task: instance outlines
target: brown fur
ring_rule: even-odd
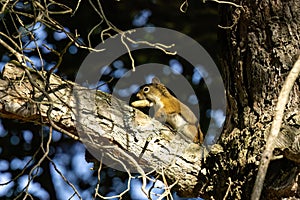
[[[155,112],[155,118],[160,121],[165,121],[170,124],[173,128],[178,129],[186,136],[193,140],[194,143],[203,143],[203,134],[199,125],[198,120],[192,111],[184,104],[172,95],[170,93],[166,87],[162,84],[160,82],[158,78],[153,78],[152,83],[143,87],[138,93],[137,97],[141,99],[146,99],[154,104]],[[177,122],[178,118],[182,124],[181,118],[186,122],[181,126],[177,126]]]

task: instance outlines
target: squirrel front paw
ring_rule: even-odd
[[[164,111],[160,109],[161,110],[159,110],[155,113],[154,118],[162,123],[165,123],[166,121],[167,115]]]

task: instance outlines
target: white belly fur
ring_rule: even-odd
[[[180,129],[182,127],[187,124],[187,120],[186,122],[185,119],[180,115],[176,113],[172,114],[167,117],[167,121],[172,127],[176,129]]]

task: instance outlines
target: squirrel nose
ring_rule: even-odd
[[[138,92],[136,96],[141,100],[147,99],[146,98],[143,94],[139,92],[139,94]]]
[[[140,93],[136,93],[138,94],[136,96],[140,99],[142,99],[142,97]]]

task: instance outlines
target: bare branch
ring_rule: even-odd
[[[181,4],[180,9],[180,11],[184,13],[186,13],[187,10],[189,5],[188,2],[188,0],[186,0]]]
[[[72,188],[74,192],[73,196],[76,195],[79,199],[83,200],[82,199],[78,191],[74,185],[69,181],[57,167],[53,160],[49,157],[47,157],[48,159],[51,163],[54,169],[60,176],[64,181],[66,183]],[[69,199],[71,199],[70,197]]]
[[[212,1],[217,3],[220,4],[226,4],[234,6],[238,8],[240,8],[244,11],[245,11],[243,7],[244,6],[239,5],[229,1],[225,1],[215,0],[209,0],[207,1]],[[207,0],[202,1],[205,3]]]

